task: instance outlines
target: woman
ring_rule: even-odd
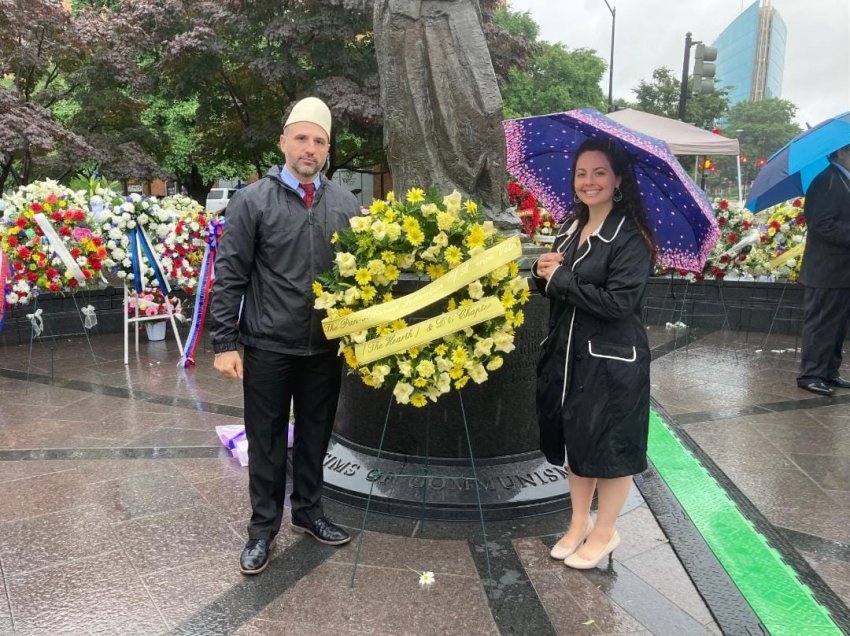
[[[621,541],[614,524],[632,485],[632,476],[645,470],[649,407],[649,346],[640,315],[641,302],[656,250],[628,157],[611,141],[591,139],[579,146],[573,168],[574,214],[554,242],[553,251],[540,257],[533,268],[534,281],[551,302],[548,338],[544,341],[538,367],[537,407],[542,450],[549,462],[563,466],[566,449],[572,510],[570,529],[550,553],[572,568],[591,569],[614,551]],[[594,490],[599,491],[596,524],[589,516]]]

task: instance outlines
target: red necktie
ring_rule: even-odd
[[[314,183],[302,183],[301,186],[304,191],[304,195],[303,199],[307,207],[311,209],[314,199],[315,187]]]

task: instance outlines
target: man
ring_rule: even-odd
[[[239,559],[242,574],[257,574],[267,566],[271,543],[280,529],[284,507],[289,413],[291,401],[295,410],[293,457],[292,528],[328,545],[348,543],[350,536],[322,514],[323,463],[335,417],[341,378],[341,362],[334,345],[323,336],[318,312],[313,309],[312,284],[318,274],[331,268],[334,256],[331,240],[333,233],[349,226],[349,219],[360,212],[356,197],[320,174],[328,155],[332,114],[320,99],[309,97],[298,102],[287,119],[279,143],[286,165],[273,167],[263,179],[235,192],[227,207],[227,220],[215,264],[216,276],[210,310],[213,326],[211,330],[216,370],[229,377],[243,379],[244,413],[249,450],[249,490],[253,513],[248,528],[249,539]],[[244,347],[244,363],[237,350],[237,339]]]
[[[850,381],[839,377],[843,346],[850,317],[850,144],[829,155],[830,165],[813,180],[806,195],[805,214],[808,231],[800,279],[805,288],[801,372],[796,381],[799,387],[820,395],[833,395],[833,387],[850,388]]]

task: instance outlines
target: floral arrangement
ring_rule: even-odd
[[[326,310],[329,318],[333,319],[393,299],[393,289],[403,274],[436,280],[471,257],[502,241],[491,221],[483,221],[474,200],[463,200],[458,192],[442,197],[434,187],[427,193],[417,187],[407,191],[404,202],[389,193],[386,200],[374,200],[366,214],[352,218],[349,228],[333,236],[337,252],[333,269],[321,275],[313,287],[316,308]],[[503,356],[514,349],[515,329],[523,324],[524,316],[520,308],[529,298],[528,282],[519,275],[517,263],[511,261],[446,298],[440,309],[450,311],[488,296],[496,296],[505,308],[506,314],[422,345],[359,367],[354,354],[354,345],[404,329],[408,321],[401,319],[340,338],[340,350],[351,370],[369,387],[390,386],[398,403],[420,407],[455,388],[460,389],[471,380],[480,384],[488,379],[488,374],[503,366]]]
[[[135,192],[125,197],[115,196],[105,209],[102,228],[108,254],[105,264],[129,285],[134,283],[134,276],[130,242],[131,231],[136,227],[143,228],[153,243],[161,242],[168,234],[176,216],[175,210],[163,208],[155,197],[146,197]],[[146,258],[142,258],[139,267],[143,282],[152,280],[154,276],[153,269]]]
[[[5,252],[14,272],[3,291],[5,303],[11,305],[28,303],[40,289],[49,292],[73,292],[94,282],[103,268],[107,254],[103,240],[89,222],[87,203],[84,197],[50,180],[37,182],[21,187],[15,192],[3,197],[0,207],[0,248]],[[78,280],[72,268],[58,256],[34,217],[40,212],[48,219],[71,258],[82,274],[84,280]]]
[[[717,199],[714,208],[721,234],[715,246],[710,253],[704,269],[700,278],[715,279],[720,280],[732,273],[739,276],[745,274],[746,270],[745,264],[753,246],[758,244],[758,235],[755,229],[755,219],[750,212],[736,204],[731,203],[725,199]]]
[[[128,312],[131,316],[135,315],[137,309],[140,316],[152,317],[162,315],[167,316],[169,312],[165,302],[171,303],[171,311],[177,319],[185,320],[183,313],[181,300],[177,298],[164,298],[161,291],[157,287],[144,288],[140,294],[133,293],[129,296],[127,307]]]
[[[198,282],[199,273],[207,241],[207,224],[217,215],[206,212],[199,203],[188,197],[181,195],[175,195],[162,200],[161,207],[166,210],[171,210],[175,215],[175,221],[169,226],[166,236],[154,246],[167,277],[179,288],[184,290],[189,294],[193,294]]]
[[[758,276],[767,276],[780,280],[797,281],[802,263],[802,248],[807,231],[804,210],[804,200],[799,198],[767,210],[765,220],[757,225],[760,235],[760,246],[757,254],[758,262],[753,263],[754,274]],[[791,250],[795,251],[789,258],[783,259],[779,258]]]
[[[557,231],[557,223],[547,210],[539,206],[536,198],[519,183],[512,180],[508,185],[508,195],[509,201],[516,209],[516,213],[522,223],[525,234],[532,239],[543,237],[554,236]]]

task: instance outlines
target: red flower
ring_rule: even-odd
[[[743,262],[744,261],[747,259],[747,254],[743,252],[740,252],[738,256],[738,260]]]
[[[91,239],[93,243],[96,247],[100,247],[102,244],[102,240],[100,237],[96,236]]]
[[[56,211],[51,214],[51,220],[54,222],[58,222],[62,220],[62,213],[58,211]]]
[[[781,227],[781,223],[777,220],[773,220],[769,223],[769,227],[771,227],[778,231]]]
[[[28,224],[28,220],[26,218],[22,217],[18,217],[16,220],[16,226],[20,228],[26,228]]]
[[[718,202],[718,208],[721,210],[727,210],[729,206],[728,200],[722,199]]]
[[[805,223],[805,216],[801,214],[802,215],[798,215],[795,219],[796,223],[801,226],[806,224]]]
[[[702,273],[699,273],[695,274],[695,279],[696,281],[700,281],[704,280],[704,276]]]
[[[85,220],[85,213],[81,210],[75,210],[73,216],[74,220],[80,222],[81,222]]]
[[[71,235],[71,231],[70,227],[64,225],[59,228],[59,234],[63,236],[67,237]]]
[[[742,227],[746,230],[750,229],[752,226],[752,222],[748,220],[744,220],[743,222],[742,220]]]
[[[724,264],[729,262],[730,261],[730,257],[726,254],[722,254],[719,259],[720,263]]]
[[[91,268],[96,271],[100,271],[102,268],[102,262],[97,256],[91,256],[88,258],[88,262]]]
[[[72,288],[76,288],[79,284],[79,283],[76,278],[72,278],[68,280],[68,285]]]
[[[57,195],[52,193],[47,196],[46,201],[51,205],[56,203],[58,199]]]
[[[796,198],[792,203],[792,207],[793,207],[797,208],[802,207],[802,202],[800,198]]]
[[[51,292],[57,292],[59,291],[61,287],[59,283],[57,282],[51,282],[48,287]]]
[[[13,248],[18,246],[18,240],[16,236],[14,236],[10,235],[7,240],[8,240],[8,245]]]
[[[33,271],[29,271],[26,276],[28,280],[32,283],[36,283],[38,279],[38,275],[37,273]]]
[[[761,244],[768,243],[770,239],[770,237],[766,234],[760,234],[760,242]]]
[[[91,279],[93,274],[92,270],[88,269],[83,269],[82,271],[84,276],[87,280]]]
[[[41,212],[42,208],[42,206],[37,202],[36,202],[32,204],[31,208],[35,213]]]
[[[721,216],[717,218],[718,223],[720,226],[724,226],[728,222],[726,218]]]
[[[52,267],[51,267],[47,269],[45,273],[48,279],[52,279],[57,277],[59,274],[58,270]]]
[[[728,235],[727,240],[730,244],[734,244],[738,242],[739,238],[738,234],[736,232],[732,232]]]
[[[81,253],[80,249],[75,247],[70,250],[70,253],[73,258],[76,259],[81,255]]]
[[[17,254],[19,259],[24,260],[28,259],[31,255],[32,254],[30,250],[26,247],[20,247],[18,250]]]

